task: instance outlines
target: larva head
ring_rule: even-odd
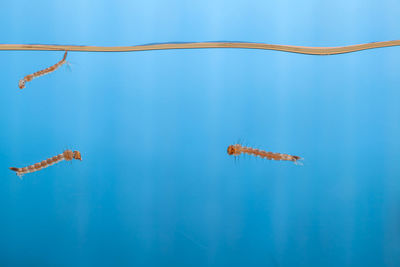
[[[25,88],[25,83],[27,82],[23,79],[21,79],[18,84],[19,88],[21,89]]]
[[[77,160],[82,160],[81,155],[82,154],[78,151],[74,151],[73,154],[73,158]]]
[[[228,146],[227,152],[230,156],[231,155],[237,156],[241,154],[241,149],[240,151],[241,145],[237,144],[236,145],[232,145]]]

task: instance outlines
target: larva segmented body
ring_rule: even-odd
[[[63,160],[70,161],[73,159],[80,160],[81,160],[81,153],[78,151],[65,150],[63,153],[55,156],[46,160],[43,160],[42,162],[27,166],[22,168],[10,167],[10,170],[15,171],[17,175],[21,178],[24,174],[35,172],[48,167],[57,163]]]
[[[233,144],[235,145],[230,145],[227,150],[227,153],[230,155],[238,156],[243,153],[255,156],[257,156],[271,160],[277,160],[292,161],[296,163],[297,161],[302,159],[298,156],[295,156],[286,154],[269,152],[249,147],[243,146],[239,144]]]
[[[54,71],[58,68],[65,63],[66,63],[67,52],[66,50],[62,60],[57,63],[54,65],[47,68],[28,75],[24,77],[24,78],[20,80],[18,85],[20,89],[26,88],[25,87],[26,82],[30,82],[31,81],[35,78],[45,75]]]

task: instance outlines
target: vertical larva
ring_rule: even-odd
[[[238,156],[243,153],[255,156],[257,157],[257,156],[271,160],[277,160],[292,161],[296,163],[297,161],[302,159],[300,157],[286,154],[270,152],[240,145],[241,144],[233,144],[235,145],[230,145],[227,150],[227,153],[230,155]]]
[[[62,60],[57,63],[54,65],[47,68],[28,75],[24,77],[24,78],[20,80],[18,85],[20,89],[26,88],[25,87],[26,82],[32,81],[35,78],[45,75],[54,71],[58,68],[65,63],[66,63],[67,52],[66,50]]]
[[[41,169],[46,168],[59,162],[63,160],[70,161],[73,159],[80,160],[81,160],[81,153],[78,151],[65,150],[62,154],[57,155],[53,157],[35,164],[27,166],[22,168],[10,167],[10,170],[15,171],[16,173],[20,178],[25,174],[41,170]]]

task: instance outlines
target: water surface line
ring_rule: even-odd
[[[348,53],[371,49],[395,46],[400,46],[400,40],[394,40],[390,41],[384,41],[344,46],[330,47],[314,47],[287,45],[268,44],[264,43],[242,42],[199,42],[165,43],[161,43],[127,46],[91,46],[69,45],[24,44],[0,44],[0,51],[68,51],[91,52],[125,52],[142,51],[159,50],[182,49],[194,49],[217,48],[232,48],[253,49],[270,50],[313,55],[331,55]]]

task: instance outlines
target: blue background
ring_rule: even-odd
[[[96,53],[70,52],[67,59],[72,63],[72,71],[64,67],[53,73],[30,82],[24,90],[18,90],[17,83],[23,76],[54,64],[62,58],[63,52],[23,51],[0,51],[0,265],[69,266],[73,265],[190,266],[400,266],[400,260],[400,89],[400,46],[333,56],[311,56],[271,51],[236,49],[177,50],[123,53]],[[170,1],[48,1],[2,1],[0,11],[0,43],[101,45],[108,46],[169,42],[230,40],[311,46],[336,46],[378,41],[400,39],[399,15],[400,1],[347,0],[261,1],[236,0]],[[226,153],[226,147],[240,139],[245,144],[267,150],[305,157],[304,166],[297,166],[290,162],[276,162],[241,156],[237,162]],[[65,148],[81,150],[84,161],[64,162],[24,177],[22,181],[7,167],[22,167],[61,153]]]

